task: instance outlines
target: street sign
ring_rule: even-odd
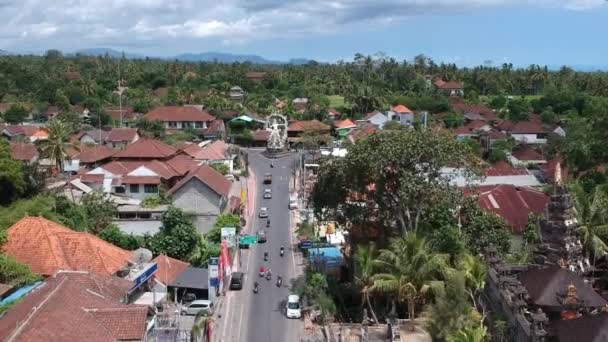
[[[240,245],[245,245],[256,244],[257,242],[257,237],[254,235],[245,235],[240,237],[239,242]]]

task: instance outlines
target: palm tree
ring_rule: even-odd
[[[423,238],[417,236],[413,231],[402,237],[392,240],[388,249],[381,250],[379,257],[375,262],[375,266],[384,273],[375,274],[372,278],[374,282],[371,291],[379,293],[393,295],[399,302],[407,304],[409,318],[412,322],[412,329],[416,329],[414,322],[417,303],[423,302],[430,290],[443,286],[442,280],[445,272],[448,268],[448,255],[432,253],[431,245]]]
[[[209,316],[208,312],[201,310],[197,314],[194,320],[194,323],[192,327],[191,334],[191,341],[207,341],[208,337],[206,335],[208,331],[210,325],[213,321],[213,317]]]
[[[478,303],[477,299],[481,290],[485,287],[485,281],[487,274],[487,268],[478,258],[468,253],[461,256],[458,265],[459,270],[462,271],[465,279],[465,289],[472,301],[474,307],[477,308]]]
[[[48,139],[41,141],[41,150],[45,156],[54,162],[59,172],[63,172],[63,166],[65,160],[69,161],[70,159],[66,151],[70,148],[78,150],[78,147],[70,141],[70,133],[71,135],[70,125],[59,119],[53,119],[48,123],[47,128],[49,135]]]
[[[355,268],[355,283],[361,288],[362,300],[368,307],[372,315],[374,322],[377,323],[378,321],[370,301],[370,293],[374,283],[373,279],[374,271],[374,262],[377,255],[376,245],[372,242],[367,246],[360,246],[357,250],[354,256]]]
[[[608,245],[604,239],[608,234],[608,190],[605,185],[597,185],[590,194],[586,192],[580,183],[574,182],[569,185],[569,191],[572,196],[576,217],[579,224],[577,231],[585,247],[592,252],[594,259],[594,263],[598,259],[608,255]]]

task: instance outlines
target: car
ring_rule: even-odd
[[[262,207],[261,209],[260,207],[259,216],[261,218],[268,218],[269,216],[268,212],[268,208],[266,207]]]
[[[182,307],[181,311],[181,315],[196,315],[203,310],[207,315],[211,315],[213,311],[213,303],[209,300],[196,300]]]
[[[289,295],[287,299],[286,310],[286,314],[287,318],[294,318],[298,319],[301,318],[301,309],[300,298],[298,295],[292,294],[290,295]]]
[[[263,198],[266,199],[271,199],[272,197],[272,193],[271,189],[265,189],[264,191]]]
[[[257,237],[258,235],[258,243],[263,243],[267,242],[267,238],[265,230],[261,229],[258,232]]]
[[[244,273],[240,272],[234,272],[231,274],[230,287],[229,285],[230,290],[241,290],[243,286],[244,277]]]
[[[264,175],[263,184],[271,184],[272,182],[272,175],[269,173],[267,173]]]

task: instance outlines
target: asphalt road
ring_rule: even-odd
[[[293,182],[295,155],[272,160],[274,167],[270,168],[270,160],[258,153],[261,151],[250,151],[249,156],[250,168],[256,176],[255,217],[250,232],[255,233],[261,228],[266,230],[267,242],[254,245],[248,250],[243,250],[241,270],[247,273],[243,290],[233,292],[234,296],[230,300],[231,312],[226,334],[231,336],[225,340],[232,341],[265,342],[277,342],[298,341],[303,324],[301,320],[287,319],[285,315],[286,301],[292,281],[296,276],[296,260],[291,247],[292,233],[290,229],[289,190],[289,181]],[[266,228],[266,219],[259,218],[258,214],[260,207],[268,207],[271,228]],[[261,264],[272,269],[272,280],[258,277]],[[263,185],[263,179],[265,173],[272,173],[272,185]],[[272,189],[272,199],[263,199],[263,193],[266,188]],[[275,285],[278,274],[282,276],[284,284],[280,288]],[[253,285],[256,280],[259,284],[259,293],[253,294]],[[279,252],[281,246],[285,246],[285,255],[281,258]],[[269,259],[266,263],[262,256],[266,250],[269,254]]]

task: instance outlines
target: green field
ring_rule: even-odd
[[[330,102],[330,107],[334,108],[339,107],[341,107],[345,105],[345,101],[343,96],[337,95],[333,95],[331,96],[327,96]]]

